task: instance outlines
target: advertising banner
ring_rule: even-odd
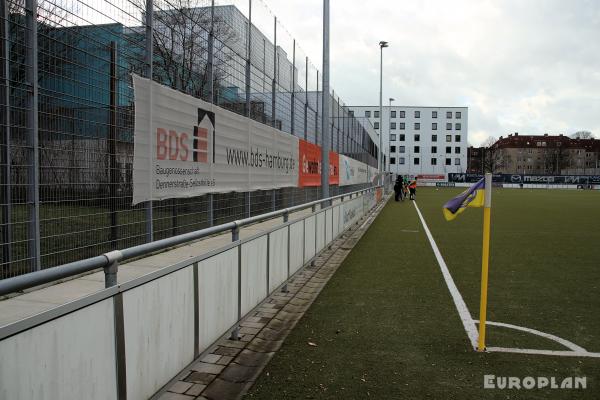
[[[301,139],[299,138],[298,151],[300,162],[300,168],[298,176],[298,187],[317,186],[321,186],[321,147]],[[337,153],[330,151],[329,156],[329,183],[332,185],[336,185],[340,183],[339,170],[339,157]]]
[[[343,155],[339,155],[339,169],[340,173],[339,184],[341,186],[369,183],[369,166],[359,161]]]
[[[135,113],[133,183],[133,205],[148,200],[198,196],[206,193],[259,190],[298,186],[299,177],[298,138],[185,94],[133,74],[135,101]]]
[[[512,174],[493,174],[493,182],[497,183],[518,184],[584,184],[600,184],[600,176],[596,175],[534,175]],[[451,182],[474,183],[483,178],[483,175],[476,174],[454,173],[449,173],[449,181]]]
[[[423,182],[425,183],[432,182],[430,183],[437,182],[442,182],[446,181],[446,179],[445,175],[436,175],[420,174],[416,176],[416,177],[419,182]]]

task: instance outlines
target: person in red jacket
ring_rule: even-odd
[[[416,194],[417,182],[417,178],[416,178],[410,182],[408,187],[409,187],[410,196],[410,200],[415,200]]]

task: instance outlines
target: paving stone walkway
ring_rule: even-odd
[[[221,339],[189,368],[185,370],[164,390],[155,397],[161,400],[220,400],[239,399],[248,391],[277,350],[279,350],[288,334],[302,317],[331,277],[375,218],[385,204],[384,200],[368,215],[360,220],[317,256],[312,263],[299,271],[288,283],[286,292],[278,291],[272,294],[240,323],[240,340],[231,340],[226,337]]]

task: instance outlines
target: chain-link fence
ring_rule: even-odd
[[[175,89],[213,103],[316,144],[321,144],[322,93],[319,72],[297,43],[262,1],[152,0],[2,0],[0,21],[1,73],[0,189],[1,221],[0,279],[101,254],[112,249],[126,247],[317,199],[321,195],[318,187],[212,194],[186,199],[171,199],[132,206],[132,183],[134,100],[131,76],[133,72]],[[364,126],[345,107],[340,98],[330,93],[331,149],[376,167],[375,147]],[[356,185],[330,188],[331,195],[359,189]]]

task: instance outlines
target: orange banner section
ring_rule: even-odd
[[[300,166],[298,184],[299,187],[314,186],[321,186],[321,147],[301,139],[299,141],[299,158]],[[330,172],[329,183],[333,185],[339,185],[339,154],[330,151],[329,156],[329,170]]]

